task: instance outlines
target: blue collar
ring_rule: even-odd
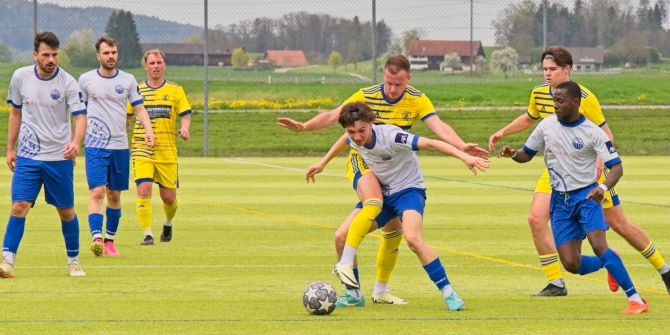
[[[365,147],[367,149],[373,149],[375,147],[376,141],[376,133],[374,129],[374,125],[373,124],[372,133],[372,142],[370,146],[369,146],[365,144],[362,146]]]
[[[559,122],[562,126],[569,127],[576,127],[583,123],[586,119],[581,113],[576,121],[572,122],[563,122],[559,121]]]
[[[45,79],[40,77],[37,72],[37,65],[34,65],[34,73],[37,79],[44,81],[49,81],[56,77],[58,75],[60,68],[61,67],[56,66],[56,71],[55,71],[53,76]]]
[[[384,100],[385,101],[390,104],[395,104],[400,101],[403,97],[405,92],[404,92],[395,100],[389,100],[386,96],[384,92],[384,84],[381,85],[381,90],[382,96]]]
[[[110,76],[105,76],[100,73],[99,69],[100,68],[96,69],[97,74],[102,78],[108,79],[112,79],[118,76],[119,72],[119,70],[117,69],[115,69],[116,71],[114,75]]]

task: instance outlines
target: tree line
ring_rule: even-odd
[[[372,58],[372,22],[361,22],[357,15],[353,19],[339,18],[324,14],[313,14],[305,12],[291,12],[279,18],[270,18],[264,17],[241,21],[227,26],[218,25],[208,31],[208,42],[214,44],[244,46],[247,51],[259,53],[274,49],[285,50],[283,49],[302,50],[313,63],[325,63],[329,54],[334,50],[340,53],[347,62],[353,63]],[[391,29],[382,20],[376,24],[376,51],[378,55],[385,53],[391,41],[392,35]],[[194,35],[185,41],[191,43],[202,43],[202,35]]]
[[[596,0],[585,1],[575,0],[572,10],[560,3],[552,1],[547,1],[547,33],[546,40],[548,45],[558,44],[573,47],[604,47],[606,51],[606,62],[610,64],[620,64],[626,62],[641,64],[657,61],[660,53],[670,58],[670,32],[664,25],[668,17],[665,0],[658,0],[652,5],[650,0],[641,0],[636,8],[627,2]],[[510,4],[494,22],[496,41],[497,45],[513,47],[522,55],[539,56],[543,41],[543,18],[544,2],[526,0],[520,3]]]

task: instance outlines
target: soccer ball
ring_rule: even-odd
[[[334,288],[328,283],[320,281],[316,281],[307,286],[303,292],[303,305],[308,312],[309,313],[315,315],[327,315],[332,313],[336,309],[337,294]]]

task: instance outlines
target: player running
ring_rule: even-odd
[[[579,111],[582,95],[581,87],[575,82],[567,81],[556,86],[553,95],[555,114],[544,119],[532,132],[522,149],[514,149],[506,145],[501,148],[499,155],[503,157],[511,157],[515,162],[524,163],[529,161],[542,149],[544,153],[544,160],[547,167],[552,188],[550,206],[551,226],[556,247],[563,266],[571,273],[585,275],[605,267],[627,296],[630,304],[620,313],[627,314],[647,313],[648,305],[638,294],[620,257],[608,246],[606,238],[607,227],[601,204],[605,193],[616,185],[623,173],[621,161],[609,137],[600,127],[585,118]],[[602,183],[598,184],[596,169],[599,157],[610,172]],[[596,256],[585,256],[581,254],[582,241],[586,236]]]

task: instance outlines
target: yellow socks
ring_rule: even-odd
[[[167,204],[163,203],[163,208],[166,222],[171,222],[175,215],[177,210],[178,205],[177,204],[177,200],[172,204]]]
[[[546,277],[548,282],[551,282],[562,278],[561,273],[558,252],[553,254],[541,255],[539,257],[541,266]]]
[[[379,282],[388,283],[390,279],[390,276],[396,264],[398,256],[398,247],[402,240],[402,230],[398,230],[391,232],[382,232],[382,239],[376,256],[377,263],[376,280]]]
[[[136,207],[137,219],[140,226],[144,231],[151,230],[152,220],[152,211],[151,198],[144,198],[136,197]]]
[[[364,238],[367,234],[374,220],[381,211],[383,203],[381,199],[372,198],[365,201],[361,210],[354,218],[348,232],[345,244],[357,250]]]
[[[648,246],[644,250],[640,252],[652,265],[656,270],[660,271],[664,266],[665,262],[659,251],[657,251],[653,242],[650,242]]]

